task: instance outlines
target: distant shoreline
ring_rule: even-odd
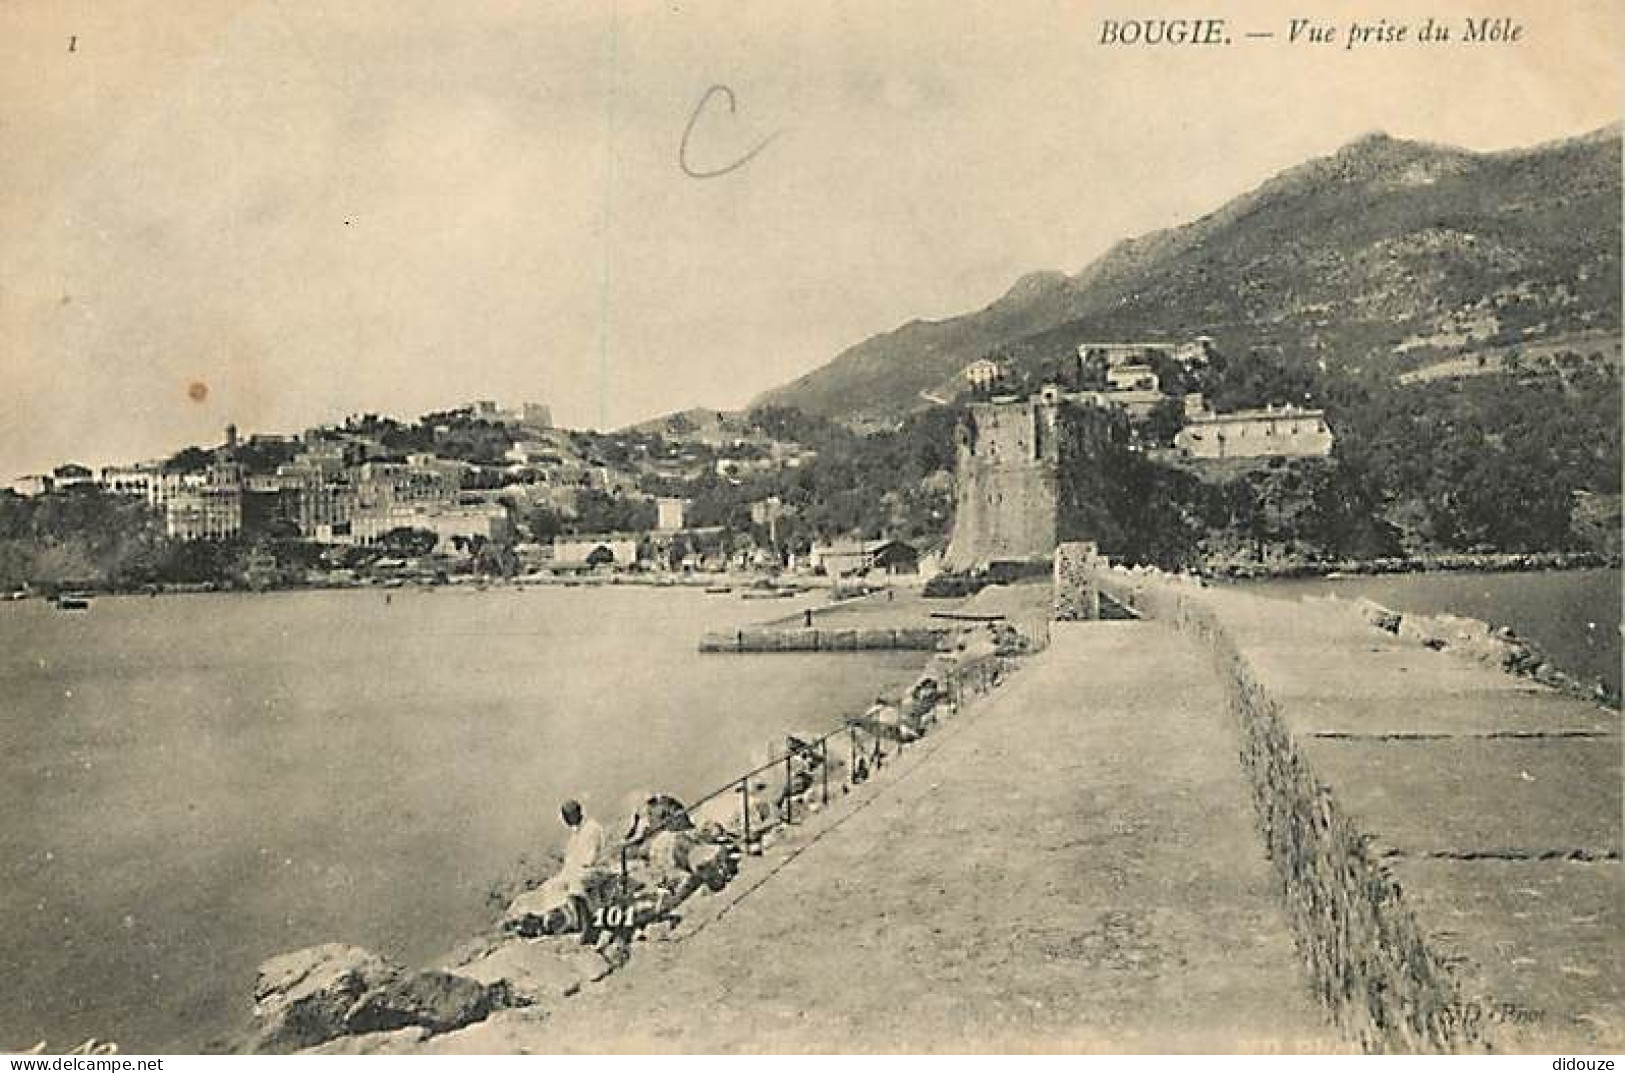
[[[753,590],[765,578],[747,575],[683,575],[630,573],[586,576],[527,575],[442,582],[414,579],[339,580],[262,586],[214,582],[157,584],[120,588],[109,588],[79,583],[57,587],[56,592],[82,594],[92,597],[149,597],[216,594],[249,595],[297,592],[326,592],[345,591],[391,593],[397,592],[514,590],[532,588],[644,588],[701,590],[725,588],[735,595]],[[835,588],[834,581],[822,575],[777,579],[775,587],[801,594]],[[34,589],[20,597],[14,594],[0,602],[53,602],[56,594]]]
[[[736,594],[768,580],[763,575],[733,574],[612,573],[581,575],[537,574],[440,582],[408,578],[316,581],[262,586],[215,582],[157,584],[123,588],[107,588],[91,584],[60,585],[56,591],[82,593],[92,596],[160,596],[220,593],[249,594],[311,591],[395,591],[511,589],[537,587],[628,587],[718,589],[726,586]],[[1188,572],[1227,581],[1365,577],[1416,574],[1553,572],[1622,567],[1621,556],[1589,552],[1454,553],[1326,562],[1286,558],[1262,563],[1219,560],[1205,562]],[[807,590],[837,588],[835,581],[825,576],[793,575],[773,579],[777,587]],[[33,590],[21,598],[11,594],[10,599],[49,600],[55,598],[45,590]],[[882,587],[917,585],[916,579],[886,579]]]
[[[1323,578],[1441,573],[1515,573],[1561,571],[1621,567],[1621,557],[1593,552],[1533,552],[1529,553],[1447,554],[1324,562],[1291,560],[1263,563],[1218,562],[1206,565],[1200,572],[1209,576],[1229,580]]]

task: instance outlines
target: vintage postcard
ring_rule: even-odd
[[[12,0],[0,5],[0,1023],[0,1050],[41,1055],[1094,1052],[1585,1054],[1625,1048],[1625,920],[1621,914],[1621,7],[1603,0],[811,2],[589,0]]]

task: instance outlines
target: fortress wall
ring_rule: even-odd
[[[1054,407],[1038,402],[973,404],[959,440],[956,466],[954,527],[945,561],[947,570],[970,571],[997,561],[1045,561],[1052,555],[1056,544],[1057,463]]]
[[[959,471],[953,535],[945,559],[946,568],[953,571],[973,570],[998,561],[1040,561],[1052,554],[1056,539],[1054,502],[1056,494],[1054,477],[1035,467],[1015,469],[976,466]]]
[[[1094,580],[1111,597],[1202,639],[1220,667],[1242,739],[1241,759],[1252,787],[1260,831],[1277,873],[1300,951],[1319,996],[1348,1035],[1371,1051],[1537,1051],[1614,1049],[1625,1041],[1625,926],[1619,905],[1621,820],[1619,714],[1383,632],[1342,601],[1287,602],[1210,589],[1161,575],[1100,569]]]

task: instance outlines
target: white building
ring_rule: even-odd
[[[1003,370],[999,363],[990,359],[982,358],[965,367],[963,374],[970,387],[976,390],[986,390],[998,382],[1002,375]]]
[[[1335,439],[1322,410],[1303,409],[1289,405],[1221,414],[1205,411],[1187,416],[1186,424],[1175,437],[1175,447],[1189,457],[1207,459],[1281,457],[1325,457],[1330,454]]]
[[[556,569],[584,569],[602,565],[629,566],[638,560],[638,540],[629,534],[604,534],[595,535],[558,536],[553,539],[553,564]]]
[[[535,429],[547,429],[552,427],[551,411],[549,405],[533,402],[525,402],[516,407],[505,411],[501,416],[506,423],[515,424]]]
[[[200,471],[161,474],[152,486],[148,501],[163,511],[166,533],[172,538],[185,540],[224,539],[237,535],[242,529],[242,478],[240,468],[231,464],[217,464]]]
[[[95,476],[92,470],[84,466],[73,463],[68,463],[54,469],[51,476],[54,489],[59,491],[67,488],[94,483]]]
[[[676,497],[660,497],[656,500],[657,512],[657,530],[665,532],[677,531],[686,527],[686,510],[689,502],[685,499]]]
[[[750,503],[750,511],[752,524],[760,526],[769,526],[785,515],[786,511],[779,496],[771,496],[765,499]]]
[[[398,503],[357,510],[350,519],[349,542],[363,545],[377,543],[389,532],[399,529],[416,529],[434,533],[438,537],[436,550],[449,550],[459,539],[495,541],[503,540],[508,530],[507,510],[496,504],[451,505]]]
[[[1202,335],[1188,342],[1177,345],[1174,351],[1174,358],[1186,367],[1209,365],[1215,353],[1214,341],[1210,336]]]
[[[156,502],[156,487],[161,478],[161,462],[145,462],[126,466],[110,466],[102,468],[100,482],[103,490],[108,494],[138,496],[150,503]]]
[[[43,495],[52,490],[52,477],[37,473],[16,478],[11,484],[11,490],[21,496],[29,497]]]
[[[518,425],[540,430],[552,428],[550,407],[545,404],[533,402],[523,402],[516,406],[502,407],[495,400],[479,399],[468,403],[462,408],[471,418],[506,425]]]
[[[1177,343],[1158,341],[1117,342],[1111,341],[1088,341],[1077,344],[1076,351],[1079,361],[1086,364],[1092,361],[1102,361],[1109,370],[1124,365],[1145,365],[1157,358],[1171,359],[1187,367],[1209,364],[1214,353],[1214,340],[1202,334],[1187,342]]]
[[[1109,389],[1113,391],[1127,391],[1160,392],[1159,378],[1148,364],[1124,364],[1107,368],[1106,378]]]
[[[336,444],[321,443],[310,446],[295,455],[288,465],[302,469],[312,470],[326,477],[335,477],[343,472],[347,463],[343,447]]]
[[[354,474],[358,510],[388,509],[398,505],[423,506],[443,506],[455,503],[461,482],[460,471],[435,464],[439,461],[428,455],[413,455],[416,462],[400,463],[369,462],[359,467]]]

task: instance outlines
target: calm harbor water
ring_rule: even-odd
[[[1621,682],[1621,577],[1619,569],[1589,569],[1520,573],[1457,573],[1413,574],[1335,579],[1295,579],[1245,583],[1249,589],[1277,596],[1333,595],[1368,598],[1393,609],[1424,614],[1452,613],[1510,626],[1520,635],[1536,643],[1556,665],[1589,681],[1600,678],[1618,692]]]
[[[118,1041],[125,1051],[205,1049],[246,1022],[256,965],[266,956],[317,942],[350,941],[411,962],[442,954],[491,919],[485,892],[561,842],[556,805],[573,794],[606,821],[619,816],[626,793],[639,789],[701,794],[755,763],[786,729],[828,730],[883,689],[903,685],[924,662],[923,653],[698,655],[698,635],[797,610],[812,598],[763,604],[681,589],[529,589],[356,592],[101,598],[87,614],[58,612],[37,601],[0,605],[0,718],[6,746],[0,783],[0,1050],[48,1039],[54,1050],[93,1036]]]

